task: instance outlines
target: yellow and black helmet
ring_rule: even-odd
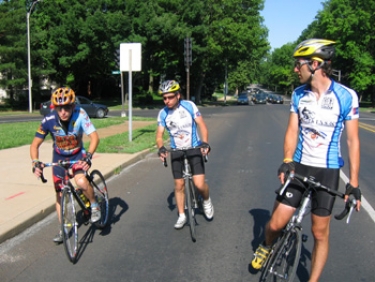
[[[52,93],[51,98],[51,103],[55,106],[62,106],[74,104],[75,100],[75,94],[73,90],[67,87],[62,87],[57,89]]]
[[[180,86],[179,83],[174,80],[167,80],[160,84],[159,91],[158,90],[159,95],[163,95],[163,94],[176,92],[180,90]]]
[[[323,61],[330,61],[333,56],[335,52],[334,46],[337,42],[325,39],[308,39],[298,44],[293,53],[293,58],[308,58],[322,62]]]

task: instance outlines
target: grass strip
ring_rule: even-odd
[[[1,124],[0,129],[0,150],[5,149],[17,147],[31,144],[31,143],[40,124],[40,121],[34,122],[27,122],[9,123],[5,123]],[[112,118],[98,119],[91,119],[92,122],[97,129],[108,127],[114,125],[123,124],[129,118],[125,117],[110,117]],[[149,118],[133,117],[133,120],[142,121],[153,120],[155,119]],[[46,138],[46,140],[51,140],[50,134]]]

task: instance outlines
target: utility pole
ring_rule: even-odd
[[[27,20],[27,43],[28,63],[28,83],[29,103],[29,111],[31,114],[33,109],[32,104],[32,88],[31,69],[31,65],[30,46],[30,16],[34,7],[40,0],[36,0],[34,1],[33,1],[28,11],[27,12],[26,18]]]
[[[186,72],[187,76],[186,81],[186,95],[187,100],[190,100],[190,67],[192,64],[192,42],[191,38],[188,37],[184,39],[184,60],[186,68]]]

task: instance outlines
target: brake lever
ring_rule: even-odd
[[[164,158],[163,163],[164,167],[167,167],[168,166],[166,158]]]
[[[284,185],[281,188],[279,192],[279,194],[281,197],[284,192],[286,188],[289,184],[294,176],[294,173],[290,173],[287,178],[285,182],[284,181]]]
[[[349,224],[351,215],[352,215],[353,211],[356,206],[357,200],[354,198],[347,200],[344,210],[339,214],[334,216],[336,220],[341,220],[348,215],[346,222],[348,224]]]

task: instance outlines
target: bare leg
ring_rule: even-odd
[[[280,232],[286,225],[294,213],[295,212],[295,208],[286,205],[276,201],[274,205],[274,209],[270,220],[267,224],[265,230],[265,242],[266,246],[271,246],[275,239],[279,236]]]
[[[195,186],[198,190],[199,192],[202,196],[204,200],[208,200],[209,196],[209,187],[207,183],[205,181],[205,175],[203,174],[199,174],[201,175],[194,175],[193,177],[193,181]]]
[[[184,179],[175,179],[175,197],[176,203],[178,210],[179,214],[181,214],[185,213],[185,204],[184,183]]]
[[[314,246],[312,256],[311,273],[309,282],[313,282],[318,281],[322,273],[328,257],[329,249],[329,235],[330,231],[329,227],[330,221],[330,216],[323,217],[315,215],[312,215],[312,231],[314,238]]]

